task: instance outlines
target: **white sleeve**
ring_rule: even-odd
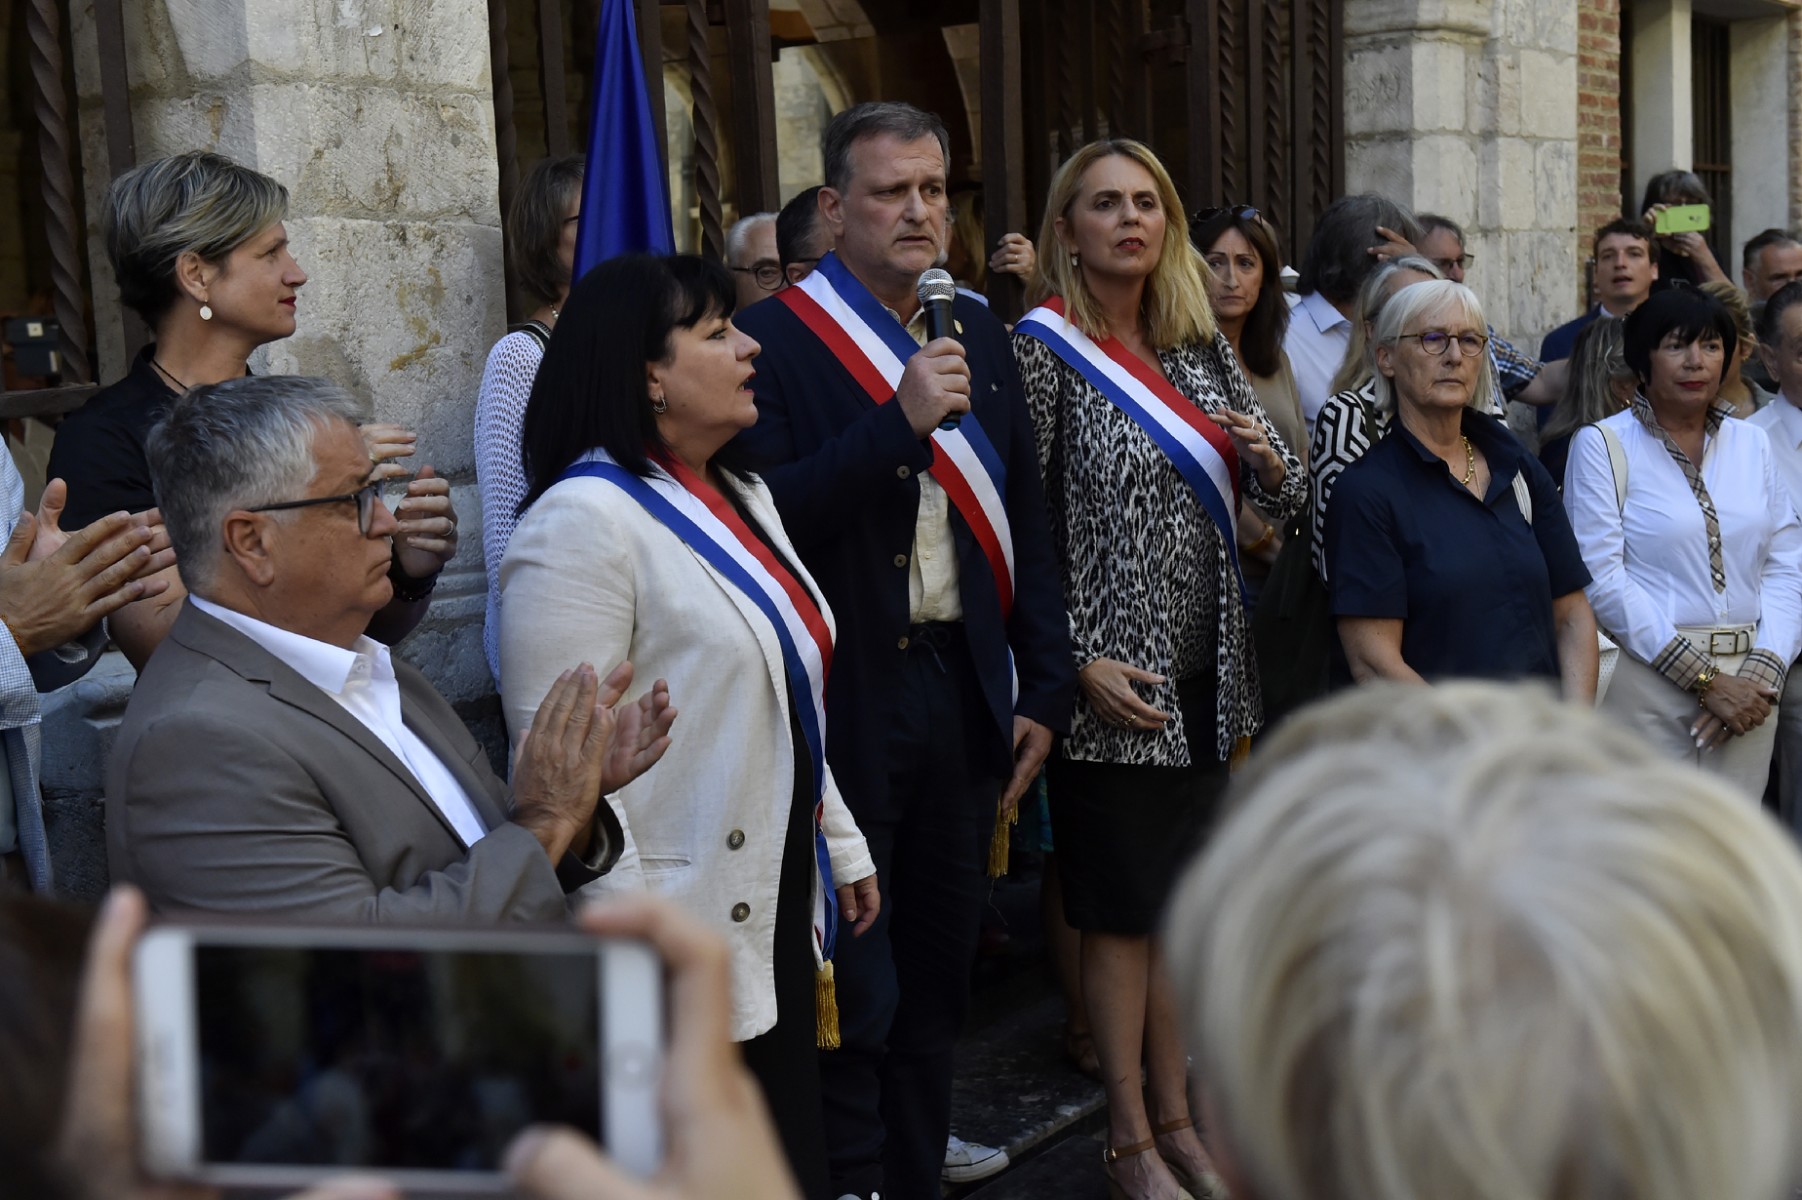
[[[1592,580],[1586,591],[1598,624],[1633,657],[1649,665],[1678,634],[1664,608],[1631,579],[1625,567],[1624,531],[1621,512],[1617,505],[1613,469],[1603,436],[1595,427],[1583,427],[1572,438],[1566,471],[1564,500],[1572,529]]]
[[[1767,438],[1762,454],[1764,496],[1769,497],[1773,523],[1772,533],[1760,580],[1760,618],[1755,645],[1776,655],[1787,668],[1802,651],[1802,526],[1777,470]]]
[[[562,671],[586,661],[603,673],[630,656],[635,616],[636,574],[626,540],[603,506],[593,502],[583,481],[574,481],[548,492],[520,524],[502,561],[498,578],[503,597],[500,637],[501,695],[510,738],[517,742]],[[643,890],[642,868],[627,813],[617,797],[607,796],[623,831],[621,855],[612,870],[584,891]]]

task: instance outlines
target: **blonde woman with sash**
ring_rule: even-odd
[[[824,690],[833,652],[833,617],[790,542],[764,483],[737,463],[728,442],[757,417],[749,384],[759,344],[731,324],[735,288],[723,266],[696,257],[636,255],[608,260],[575,285],[537,375],[522,429],[528,504],[502,561],[500,660],[505,713],[516,734],[561,670],[556,655],[631,657],[638,691],[667,689],[684,699],[670,755],[608,799],[619,819],[625,847],[615,868],[584,890],[593,897],[651,891],[680,903],[729,938],[733,979],[732,1034],[764,1093],[795,1174],[808,1198],[828,1195],[817,1045],[834,1046],[839,1036],[831,965],[836,940],[862,934],[878,916],[877,878],[868,848],[824,761]]]
[[[1150,149],[1132,140],[1087,145],[1064,164],[1053,181],[1042,232],[1035,308],[1015,329],[1015,350],[1034,424],[1081,688],[1071,735],[1050,763],[1049,793],[1068,921],[1082,933],[1081,975],[1110,1106],[1107,1170],[1115,1196],[1159,1200],[1216,1190],[1212,1165],[1192,1123],[1182,1047],[1153,931],[1175,875],[1208,829],[1233,744],[1261,725],[1259,689],[1235,552],[1234,521],[1241,496],[1280,522],[1298,510],[1307,491],[1303,468],[1269,423],[1208,305],[1202,267],[1172,182]]]

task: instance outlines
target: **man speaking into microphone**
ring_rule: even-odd
[[[742,315],[739,326],[763,345],[753,385],[760,417],[741,438],[763,474],[799,553],[840,619],[827,697],[827,756],[886,884],[881,915],[864,937],[840,942],[835,965],[843,1048],[822,1053],[824,1113],[834,1195],[937,1196],[949,1128],[953,1046],[966,1013],[997,800],[1017,802],[1072,713],[1074,674],[1062,593],[1047,526],[1033,434],[1005,326],[981,304],[960,296],[952,303],[953,335],[927,341],[925,314],[916,289],[946,243],[948,138],[940,119],[906,104],[876,101],[839,113],[822,137],[825,183],[817,202],[834,248],[804,281]]]

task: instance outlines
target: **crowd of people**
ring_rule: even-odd
[[[209,152],[159,159],[116,180],[103,216],[120,294],[154,333],[127,375],[63,423],[37,514],[0,455],[11,538],[0,564],[7,869],[38,892],[54,889],[37,787],[36,694],[80,675],[111,637],[140,672],[107,768],[107,863],[122,892],[94,937],[101,957],[151,908],[331,922],[558,921],[586,901],[600,927],[645,929],[697,972],[693,1061],[718,1078],[742,1069],[762,1098],[720,1144],[767,1144],[769,1195],[914,1199],[1007,1165],[952,1130],[953,1048],[966,1017],[993,842],[1024,806],[1053,858],[1073,1039],[1108,1096],[1106,1171],[1116,1196],[1678,1195],[1677,1184],[1792,1182],[1796,1154],[1717,1121],[1665,1180],[1624,1124],[1645,1120],[1640,1086],[1692,1108],[1740,1095],[1746,1123],[1794,1117],[1802,953],[1737,907],[1700,929],[1686,913],[1750,870],[1771,898],[1802,897],[1802,868],[1756,807],[1802,823],[1802,518],[1802,241],[1776,230],[1748,241],[1740,290],[1696,234],[1655,232],[1664,206],[1699,202],[1693,175],[1658,176],[1641,211],[1594,232],[1594,305],[1528,355],[1498,336],[1472,288],[1463,230],[1376,194],[1347,195],[1319,214],[1288,290],[1279,229],[1248,203],[1189,213],[1155,153],[1128,138],[1092,142],[1057,169],[1038,233],[984,245],[980,189],[953,187],[944,124],[912,105],[875,101],[839,113],[822,137],[823,184],[731,228],[725,257],[622,255],[572,279],[584,163],[549,159],[527,174],[507,227],[528,317],[490,350],[472,429],[489,591],[483,644],[513,744],[505,778],[428,679],[389,650],[422,619],[459,536],[447,481],[404,465],[417,440],[329,379],[252,375],[250,352],[294,332],[304,273],[287,243],[282,184]],[[1605,962],[1617,938],[1673,973],[1697,956],[1761,972],[1742,1012],[1697,993],[1676,1020],[1704,1051],[1728,1032],[1754,1037],[1771,1087],[1750,1100],[1721,1079],[1731,1056],[1619,1067],[1655,997]],[[1642,879],[1706,812],[1718,861],[1647,891]],[[943,263],[956,281],[952,336],[929,337],[921,273]],[[1522,886],[1572,862],[1616,885],[1618,902]],[[1030,309],[1010,328],[981,294],[991,272],[1023,279]],[[542,1138],[524,1149],[589,1179],[588,1149]],[[1229,768],[1254,737],[1265,741],[1229,805]],[[1585,1090],[1603,1060],[1616,1093]]]

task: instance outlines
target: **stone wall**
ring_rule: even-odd
[[[300,294],[300,330],[254,358],[257,371],[328,375],[373,401],[378,418],[410,425],[420,433],[418,464],[429,463],[450,480],[461,521],[461,550],[440,584],[430,618],[401,648],[484,735],[496,755],[505,752],[497,705],[479,642],[485,587],[471,439],[473,405],[487,349],[505,329],[498,185],[484,0],[142,0],[124,7],[139,161],[191,148],[215,149],[281,180],[293,194],[287,228],[310,281]],[[128,667],[109,662],[87,681],[51,698],[46,711],[47,799],[64,879],[89,885],[104,755],[132,678]],[[102,379],[118,378],[125,366],[122,323],[95,216],[107,181],[94,32],[89,10],[76,4],[73,26]]]
[[[1788,225],[1792,229],[1802,229],[1802,8],[1790,13],[1788,20],[1790,61],[1789,84],[1790,186],[1790,208]]]
[[[1577,112],[1578,162],[1576,235],[1578,250],[1576,297],[1579,304],[1587,304],[1585,263],[1592,232],[1620,216],[1623,210],[1620,90],[1621,39],[1620,0],[1578,0],[1578,83]]]
[[[1528,0],[1346,0],[1345,114],[1347,190],[1383,192],[1418,209],[1439,212],[1464,226],[1474,262],[1467,281],[1478,292],[1496,329],[1527,346],[1577,310],[1571,277],[1576,246],[1578,44],[1576,6]]]

